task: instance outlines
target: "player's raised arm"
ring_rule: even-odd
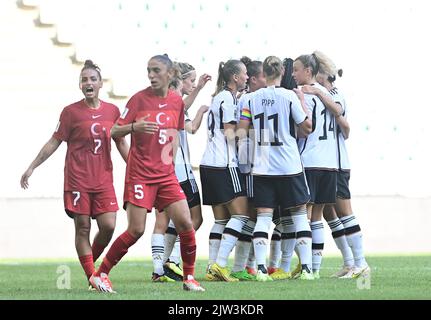
[[[191,106],[195,100],[200,91],[203,89],[207,82],[211,80],[211,76],[205,73],[206,74],[201,75],[196,86],[194,85],[196,77],[196,73],[193,68],[190,73],[182,74],[183,78],[183,86],[187,85],[188,78],[193,86],[193,88],[190,93],[189,92],[185,98],[184,97],[185,110],[188,110]]]
[[[187,133],[195,134],[200,127],[204,115],[209,109],[209,107],[205,105],[202,105],[197,112],[195,118],[191,121],[186,122],[185,127]]]

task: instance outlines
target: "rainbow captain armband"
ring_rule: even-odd
[[[251,113],[249,109],[245,108],[243,108],[241,112],[240,119],[241,120],[251,121]]]

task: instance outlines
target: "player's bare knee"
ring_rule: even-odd
[[[168,220],[166,220],[156,219],[155,225],[154,226],[153,233],[158,234],[164,234],[168,226]]]
[[[79,237],[88,238],[90,234],[90,225],[81,224],[76,226],[76,236]]]
[[[193,229],[193,224],[191,219],[189,218],[185,218],[187,219],[182,219],[179,221],[175,223],[176,229],[178,233],[189,231],[189,230]]]
[[[140,238],[144,233],[145,230],[144,226],[143,228],[138,226],[131,226],[133,227],[129,227],[127,231],[128,231],[128,233],[136,239]]]
[[[107,237],[111,238],[114,232],[115,228],[115,224],[111,225],[111,224],[109,225],[105,225],[101,228],[100,228],[99,232],[103,234],[106,238]]]
[[[195,230],[200,229],[198,228],[202,225],[203,221],[202,217],[193,217],[192,220],[193,226]]]
[[[337,218],[337,215],[335,210],[333,206],[329,205],[326,205],[324,208],[323,212],[323,216],[326,221],[331,221]]]

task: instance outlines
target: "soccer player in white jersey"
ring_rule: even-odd
[[[208,111],[208,106],[201,106],[196,114],[196,116],[192,121],[188,115],[188,111],[198,94],[204,87],[207,82],[211,80],[211,76],[207,74],[201,75],[196,85],[196,72],[193,66],[187,63],[175,62],[174,65],[177,72],[171,81],[170,88],[175,91],[181,96],[186,97],[183,99],[185,106],[185,123],[184,130],[179,130],[179,146],[176,154],[175,165],[175,172],[180,185],[186,196],[194,228],[197,231],[202,223],[202,215],[201,211],[199,190],[191,167],[189,149],[187,138],[187,133],[195,134],[201,125],[203,115]],[[180,257],[179,238],[172,220],[168,219],[165,213],[156,211],[156,220],[151,241],[152,243],[152,252],[154,271],[152,279],[157,282],[183,281],[182,272],[180,265]]]
[[[273,221],[275,225],[271,239],[268,266],[268,272],[274,280],[282,280],[291,278],[294,273],[300,275],[302,267],[301,266],[301,262],[299,260],[296,267],[291,274],[290,268],[293,252],[296,248],[296,238],[295,227],[290,216],[283,219],[284,228],[280,217],[279,206],[274,210],[273,217]],[[282,78],[280,86],[286,89],[291,90],[296,89],[297,85],[292,75],[293,69],[293,59],[289,58],[283,59],[284,74]]]
[[[298,143],[302,161],[305,168],[308,186],[310,190],[311,199],[307,209],[311,216],[311,220],[313,259],[313,274],[315,279],[321,278],[319,273],[322,259],[322,254],[324,243],[324,232],[322,220],[324,206],[327,204],[335,204],[336,198],[336,181],[338,168],[336,154],[336,143],[334,117],[332,113],[328,111],[322,101],[315,95],[305,94],[305,100],[309,111],[312,116],[312,133],[306,138],[301,138]],[[324,94],[329,95],[329,91],[315,81],[319,68],[319,61],[314,53],[310,55],[300,55],[294,62],[293,75],[298,86],[307,85],[313,86],[321,90]]]
[[[350,129],[347,119],[347,108],[344,96],[334,84],[337,75],[342,77],[342,69],[338,70],[333,62],[327,56],[320,52],[315,52],[320,64],[319,72],[316,78],[318,82],[330,92],[332,99],[331,99],[321,91],[311,86],[305,86],[302,88],[304,92],[317,95],[323,101],[325,105],[335,117],[336,125],[338,171],[337,176],[337,192],[336,205],[325,206],[324,211],[324,217],[331,229],[333,238],[342,254],[344,262],[343,267],[332,276],[342,278],[348,278],[357,277],[362,274],[368,274],[370,270],[365,258],[363,249],[361,229],[353,213],[350,200],[351,198],[349,187],[350,173],[350,164],[345,140],[349,137]]]
[[[253,202],[253,182],[251,172],[252,163],[251,158],[253,147],[253,137],[248,136],[238,142],[238,150],[239,170],[245,175],[249,215],[250,219],[243,228],[235,248],[235,253],[234,264],[232,268],[232,276],[240,280],[245,281],[255,280],[256,271],[255,268],[254,250],[252,250],[252,236],[256,220],[256,211]],[[261,88],[266,87],[266,79],[263,75],[262,61],[253,61],[244,55],[241,59],[247,69],[248,80],[247,83],[247,92],[241,96],[238,102],[240,114],[245,106],[248,110],[248,98],[251,93]],[[246,126],[250,125],[247,116],[244,123],[244,119],[239,121],[238,130],[241,130],[241,126],[245,123]]]
[[[253,124],[255,132],[254,136],[253,175],[254,201],[257,211],[257,220],[253,235],[253,241],[258,269],[256,277],[258,281],[270,281],[274,279],[267,273],[266,264],[266,256],[268,241],[268,234],[272,221],[273,210],[277,205],[281,207],[281,219],[286,219],[286,214],[290,214],[294,222],[298,239],[298,249],[303,267],[301,279],[313,280],[311,269],[311,231],[307,219],[306,205],[310,198],[302,164],[296,141],[296,134],[295,123],[304,137],[311,132],[312,124],[305,106],[301,103],[296,94],[292,91],[279,87],[284,70],[281,60],[273,55],[266,58],[263,64],[263,69],[267,82],[267,86],[251,94],[249,100],[249,109],[244,108],[242,114],[245,118],[248,114],[249,122]],[[244,132],[237,131],[240,139],[244,138]]]
[[[212,205],[215,221],[209,236],[209,262],[206,276],[207,280],[239,281],[230,275],[230,271],[227,267],[228,258],[238,239],[244,226],[249,221],[244,177],[239,170],[236,151],[235,131],[239,116],[239,111],[237,103],[237,93],[245,88],[248,77],[245,65],[240,60],[230,60],[225,63],[219,63],[217,86],[207,118],[208,130],[208,141],[200,166],[200,173],[204,205]]]

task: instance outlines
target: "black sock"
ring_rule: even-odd
[[[262,273],[267,274],[267,270],[264,265],[258,265],[258,271],[259,269]]]
[[[302,270],[304,270],[308,273],[312,273],[311,272],[306,264],[302,264]]]

